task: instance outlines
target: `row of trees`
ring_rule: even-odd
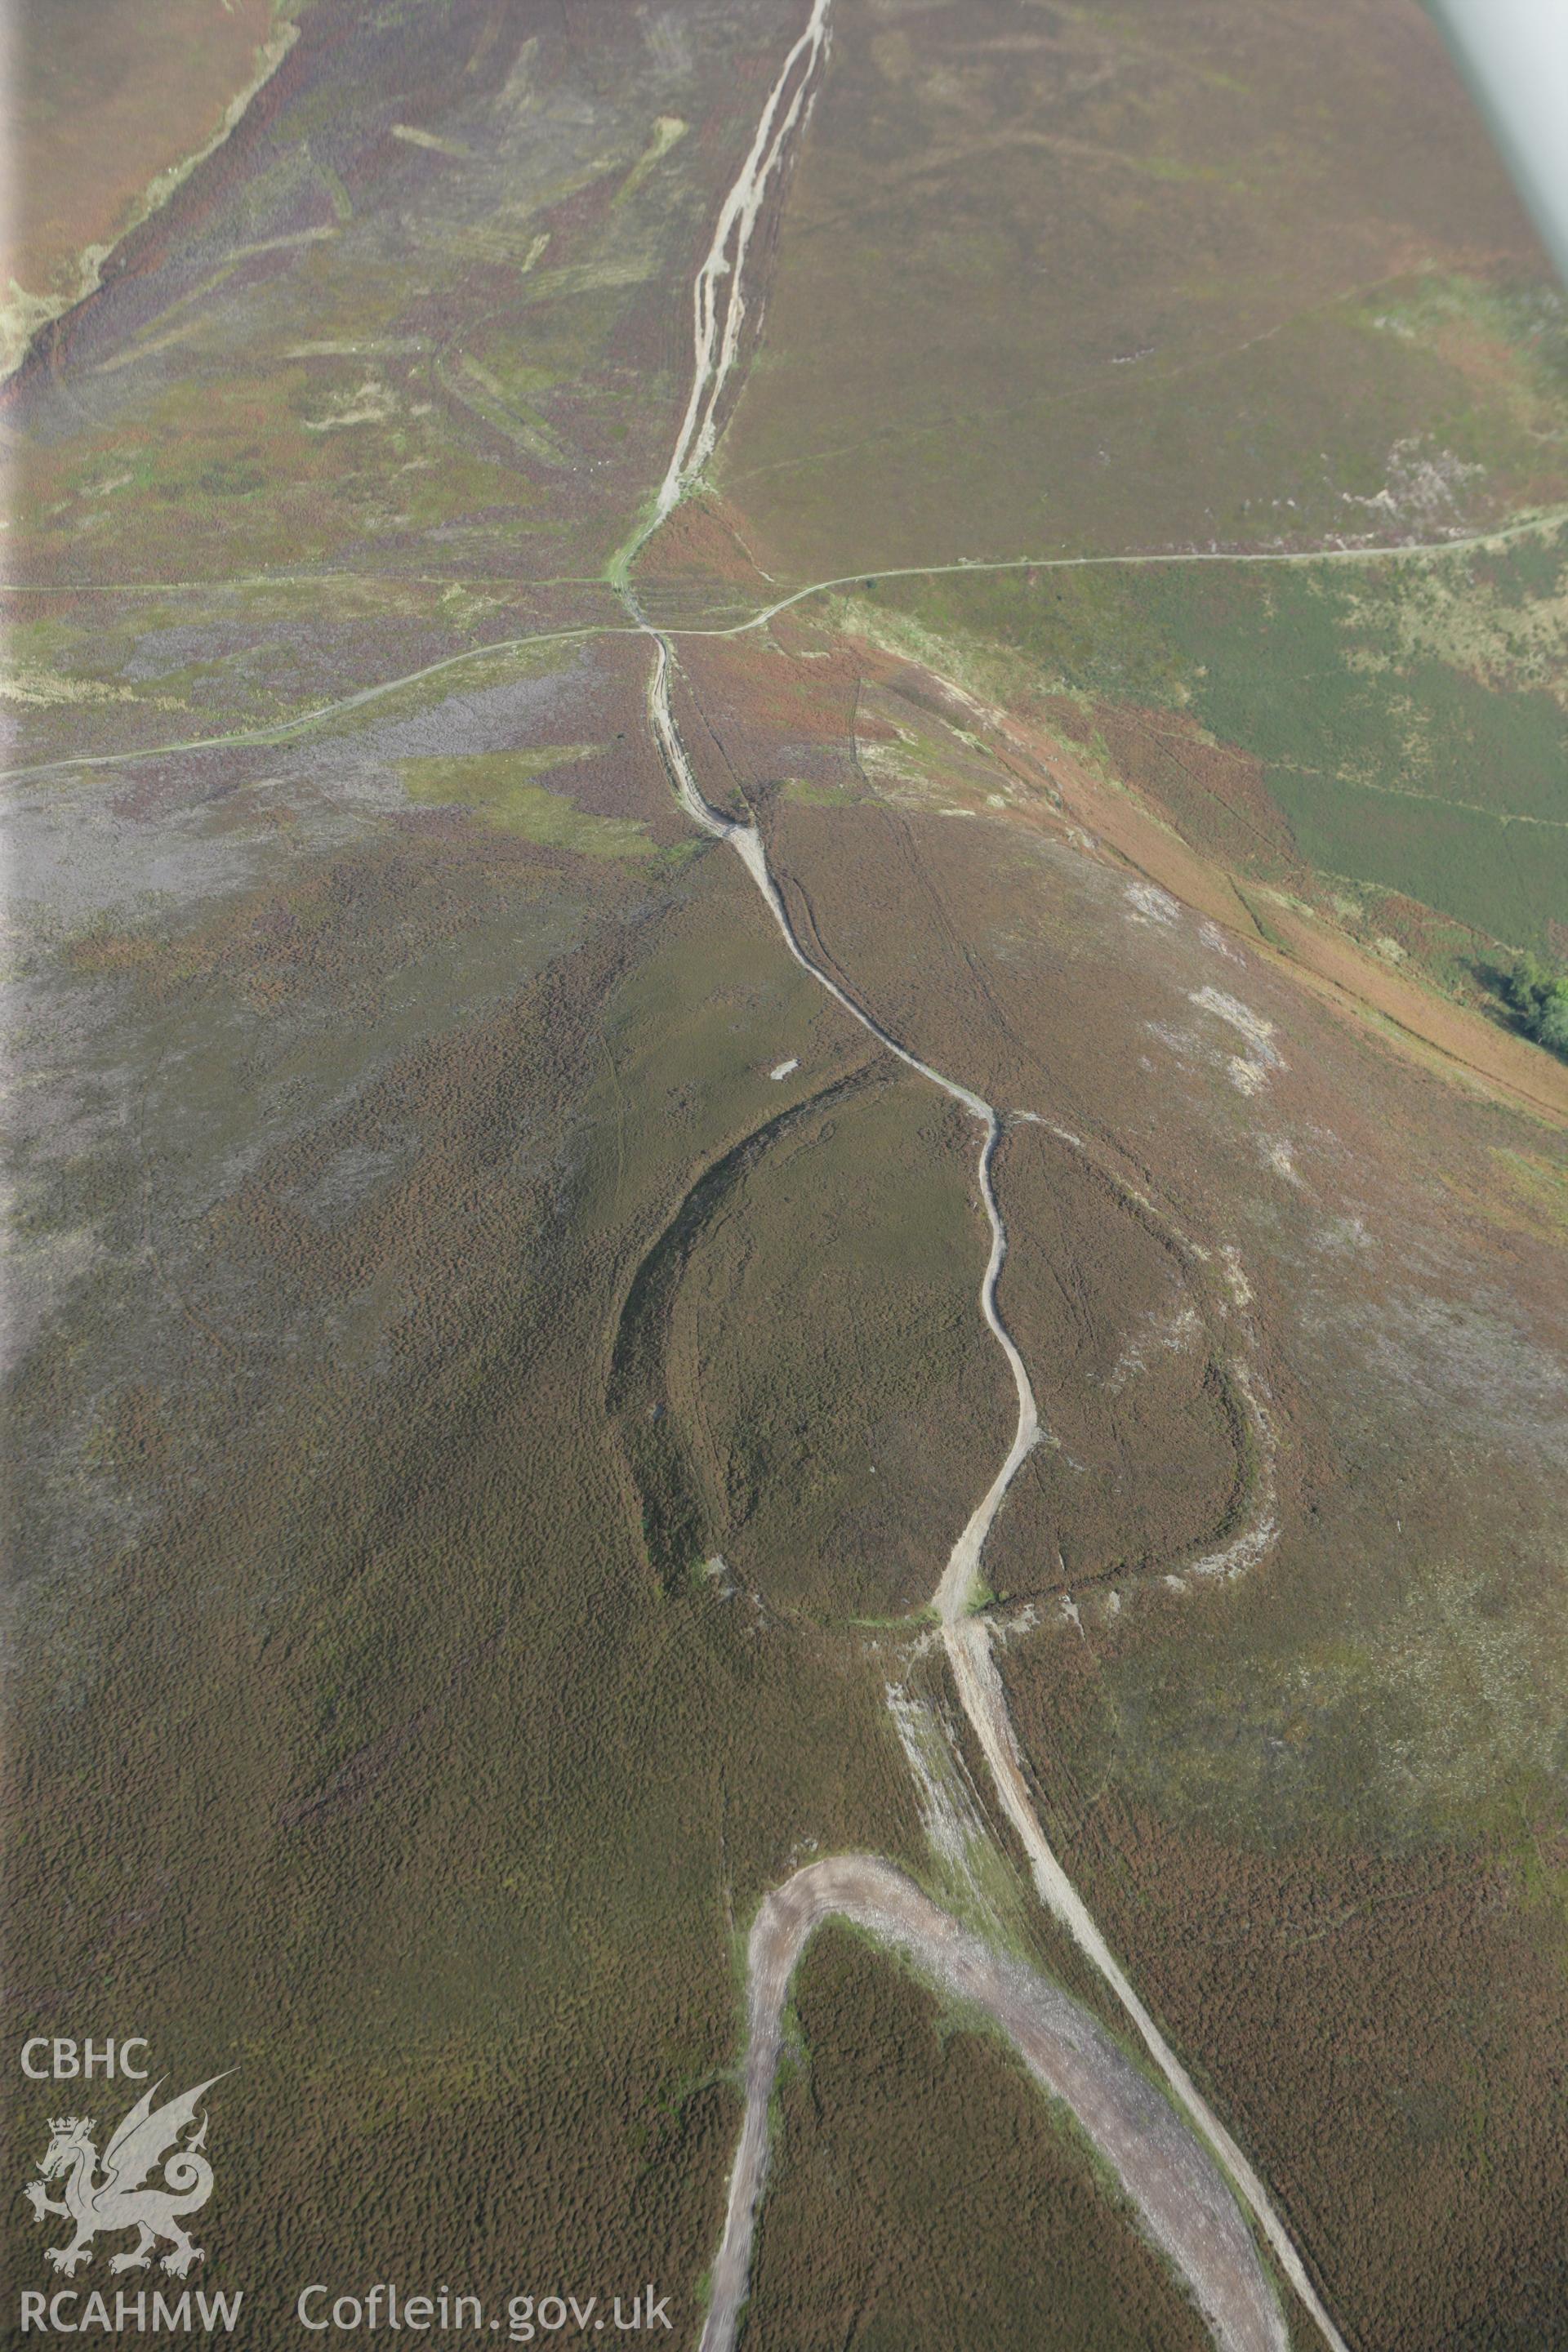
[[[1504,986],[1508,1000],[1527,1033],[1542,1045],[1568,1058],[1568,972],[1553,971],[1531,952],[1517,959]]]

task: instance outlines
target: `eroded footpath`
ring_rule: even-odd
[[[826,1920],[842,1919],[905,1959],[940,1991],[981,2011],[1005,2034],[1042,2087],[1066,2104],[1118,2178],[1147,2236],[1164,2252],[1192,2293],[1221,2352],[1289,2352],[1286,2326],[1251,2236],[1215,2159],[1087,2010],[1023,1961],[998,1954],[932,1902],[899,1871],[876,1857],[842,1854],[804,1867],[763,1900],[750,1935],[746,2116],[729,2191],[723,2242],[712,2274],[712,2294],[700,2352],[731,2352],[747,2289],[755,2218],[765,2174],[769,2108],[783,2048],[783,2017],[791,1980],[808,1939]]]

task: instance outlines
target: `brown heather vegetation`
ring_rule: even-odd
[[[23,1631],[13,1710],[6,2032],[146,2033],[171,2077],[236,2070],[213,2098],[210,2287],[243,2285],[259,2341],[279,2338],[306,2278],[611,2293],[654,2278],[693,2345],[740,2113],[741,1942],[759,1898],[810,1854],[860,1848],[894,1857],[1116,2021],[1108,1994],[1033,1899],[921,1608],[1007,1435],[1011,1398],[974,1308],[985,1247],[970,1122],[888,1057],[790,961],[741,865],[679,814],[646,727],[647,648],[601,575],[665,464],[690,362],[689,276],[794,19],[771,0],[654,12],[445,0],[410,14],[316,0],[265,100],[30,362],[12,396],[26,638],[24,757],[129,755],[15,789],[19,986],[12,1479]],[[763,343],[706,495],[641,553],[638,595],[672,625],[723,624],[783,592],[785,563],[866,578],[739,640],[679,637],[672,705],[703,792],[757,816],[800,940],[895,1035],[1001,1107],[1002,1294],[1048,1424],[984,1563],[1009,1613],[1002,1666],[1049,1834],[1178,2049],[1256,2159],[1356,2352],[1554,2352],[1563,2328],[1563,1250],[1568,1156],[1550,1091],[1468,1095],[1439,1052],[1401,1058],[1350,1000],[1460,1054],[1441,1007],[1375,948],[1477,938],[1401,871],[1335,932],[1256,893],[1259,875],[1324,904],[1276,769],[1242,741],[1264,710],[1347,719],[1342,765],[1384,776],[1392,700],[1300,697],[1289,624],[1278,693],[1259,697],[1250,599],[1172,572],[1152,591],[871,583],[881,562],[1338,532],[1409,438],[1458,461],[1430,515],[1396,501],[1388,534],[1453,530],[1562,493],[1562,437],[1531,288],[1540,261],[1417,9],[1342,4],[1307,21],[1221,6],[1031,25],[1000,2],[896,14],[841,0],[833,63],[784,218]],[[840,1934],[807,1958],[747,2345],[1191,2347],[1195,2326],[1072,2139],[999,2048]],[[888,1711],[890,1683],[929,1709],[981,1860],[935,1851]],[[1547,682],[1510,653],[1488,709],[1548,772]],[[1282,1535],[1238,1582],[1163,1583],[1269,1505]],[[1479,656],[1468,642],[1442,677],[1481,743]],[[36,2154],[47,2096],[10,2076],[11,2145]],[[1556,574],[1526,552],[1516,606],[1526,651]],[[1388,629],[1458,625],[1444,602],[1391,596]],[[18,2221],[8,2267],[34,2284],[43,2240]]]
[[[1008,1658],[1008,1685],[1059,1852],[1166,2028],[1290,2209],[1320,2274],[1333,2280],[1348,2339],[1373,2345],[1552,2346],[1563,2342],[1562,2248],[1568,2194],[1563,2087],[1568,2066],[1563,1994],[1568,1929],[1563,1908],[1568,1841],[1560,1806],[1527,1793],[1502,1799],[1496,1838],[1427,1838],[1389,1849],[1306,1824],[1276,1843],[1265,1811],[1253,1829],[1132,1795],[1114,1760],[1103,1777],[1083,1746],[1086,1720],[1116,1705],[1116,1663],[1054,1635]],[[1310,1700],[1281,1727],[1281,1761],[1314,1738]],[[1141,1727],[1123,1714],[1124,1738],[1137,1744]]]
[[[776,2168],[763,2210],[742,2346],[755,2352],[897,2352],[917,2343],[969,2352],[1062,2342],[1093,2352],[1199,2352],[1207,2332],[1096,2176],[1093,2158],[999,2044],[907,1979],[885,1955],[836,1927],[816,1939],[801,1969],[795,1997],[800,2054],[779,2095]]]
[[[726,1918],[786,1868],[796,1843],[868,1843],[909,1814],[874,1671],[795,1642],[704,1580],[663,1591],[626,1524],[601,1382],[620,1265],[670,1212],[692,1155],[719,1157],[778,1101],[764,1075],[784,1022],[810,1033],[819,1005],[785,965],[757,965],[758,914],[713,859],[629,933],[612,915],[535,981],[399,1058],[300,1144],[276,1143],[215,1215],[162,1239],[171,1309],[142,1325],[134,1391],[118,1378],[93,1400],[82,1461],[109,1517],[96,1559],[33,1598],[28,1696],[16,1720],[30,1771],[12,1866],[14,2029],[112,2032],[128,2007],[151,2021],[160,2065],[239,2069],[213,2106],[225,2201],[214,2213],[212,2284],[239,2283],[276,2317],[300,2279],[399,2265],[517,2284],[518,2266],[590,2287],[653,2275],[689,2297],[715,2234],[733,2101],[721,2083],[735,2033]],[[19,1402],[67,1426],[87,1408],[81,1351],[37,1350]],[[12,2096],[20,2145],[31,2142],[38,2102]],[[359,1156],[358,1198],[322,1189]]]
[[[10,152],[23,156],[0,273],[9,303],[18,286],[26,296],[77,299],[84,248],[108,246],[127,227],[158,175],[177,169],[223,126],[226,109],[253,80],[270,35],[280,29],[274,0],[173,0],[150,16],[129,0],[79,0],[79,5],[51,11],[47,39],[12,37],[16,54],[5,105]]]
[[[1122,1184],[1039,1128],[1018,1126],[1009,1134],[996,1180],[1016,1244],[1010,1252],[1001,1295],[1004,1313],[1035,1374],[1037,1399],[1053,1443],[1037,1452],[1012,1495],[987,1554],[986,1580],[1002,1600],[1145,1574],[1220,1541],[1245,1516],[1255,1481],[1247,1417],[1229,1367],[1229,1345],[1205,1267]]]
[[[638,1271],[618,1337],[611,1404],[622,1422],[654,1548],[668,1577],[721,1553],[723,1579],[753,1590],[767,1607],[834,1622],[917,1613],[929,1603],[933,1539],[963,1524],[967,1465],[1005,1446],[1007,1398],[972,1309],[977,1226],[972,1193],[973,1125],[917,1081],[890,1076],[883,1055],[864,1083],[826,1092],[767,1127],[691,1194],[657,1255]]]
[[[1022,21],[1007,0],[952,0],[890,23],[871,7],[844,11],[833,66],[782,228],[764,355],[721,451],[720,483],[769,571],[807,579],[899,565],[1131,549],[1310,543],[1343,533],[1399,534],[1402,436],[1476,467],[1428,519],[1442,523],[1561,501],[1567,485],[1561,415],[1534,363],[1485,308],[1420,303],[1422,287],[1458,278],[1533,291],[1548,276],[1540,249],[1426,15],[1411,0],[1376,7],[1348,0],[1299,19],[1226,0],[1186,10],[1142,0],[1115,15]],[[1393,483],[1394,512],[1363,505]]]

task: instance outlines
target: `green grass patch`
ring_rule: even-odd
[[[413,759],[398,762],[405,786],[413,801],[428,805],[464,804],[479,820],[541,845],[595,856],[633,857],[649,856],[655,847],[642,821],[607,817],[582,809],[570,797],[534,780],[595,753],[600,746],[574,745],[440,759]]]
[[[816,784],[799,779],[790,778],[778,786],[782,796],[791,802],[813,806],[837,808],[851,805],[866,796],[852,786],[837,784]]]
[[[1183,712],[1209,740],[1252,753],[1304,859],[1321,872],[1405,894],[1502,942],[1539,946],[1568,897],[1568,537],[1561,528],[1515,543],[1411,562],[1098,570],[886,582],[860,605],[877,634],[933,661],[975,690],[1005,698],[1024,692]]]

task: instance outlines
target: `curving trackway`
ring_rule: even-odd
[[[980,2010],[1003,2030],[1043,2087],[1065,2103],[1113,2168],[1147,2235],[1186,2282],[1221,2352],[1289,2352],[1284,2320],[1249,2232],[1215,2159],[1087,2010],[1035,1969],[994,1950],[931,1902],[908,1878],[880,1858],[842,1854],[804,1867],[763,1900],[751,1932],[745,2116],[700,2352],[730,2352],[747,2288],[754,2219],[765,2169],[769,2108],[782,2052],[784,2006],[796,1964],[810,1936],[826,1919],[841,1918],[901,1955],[943,1992]]]

